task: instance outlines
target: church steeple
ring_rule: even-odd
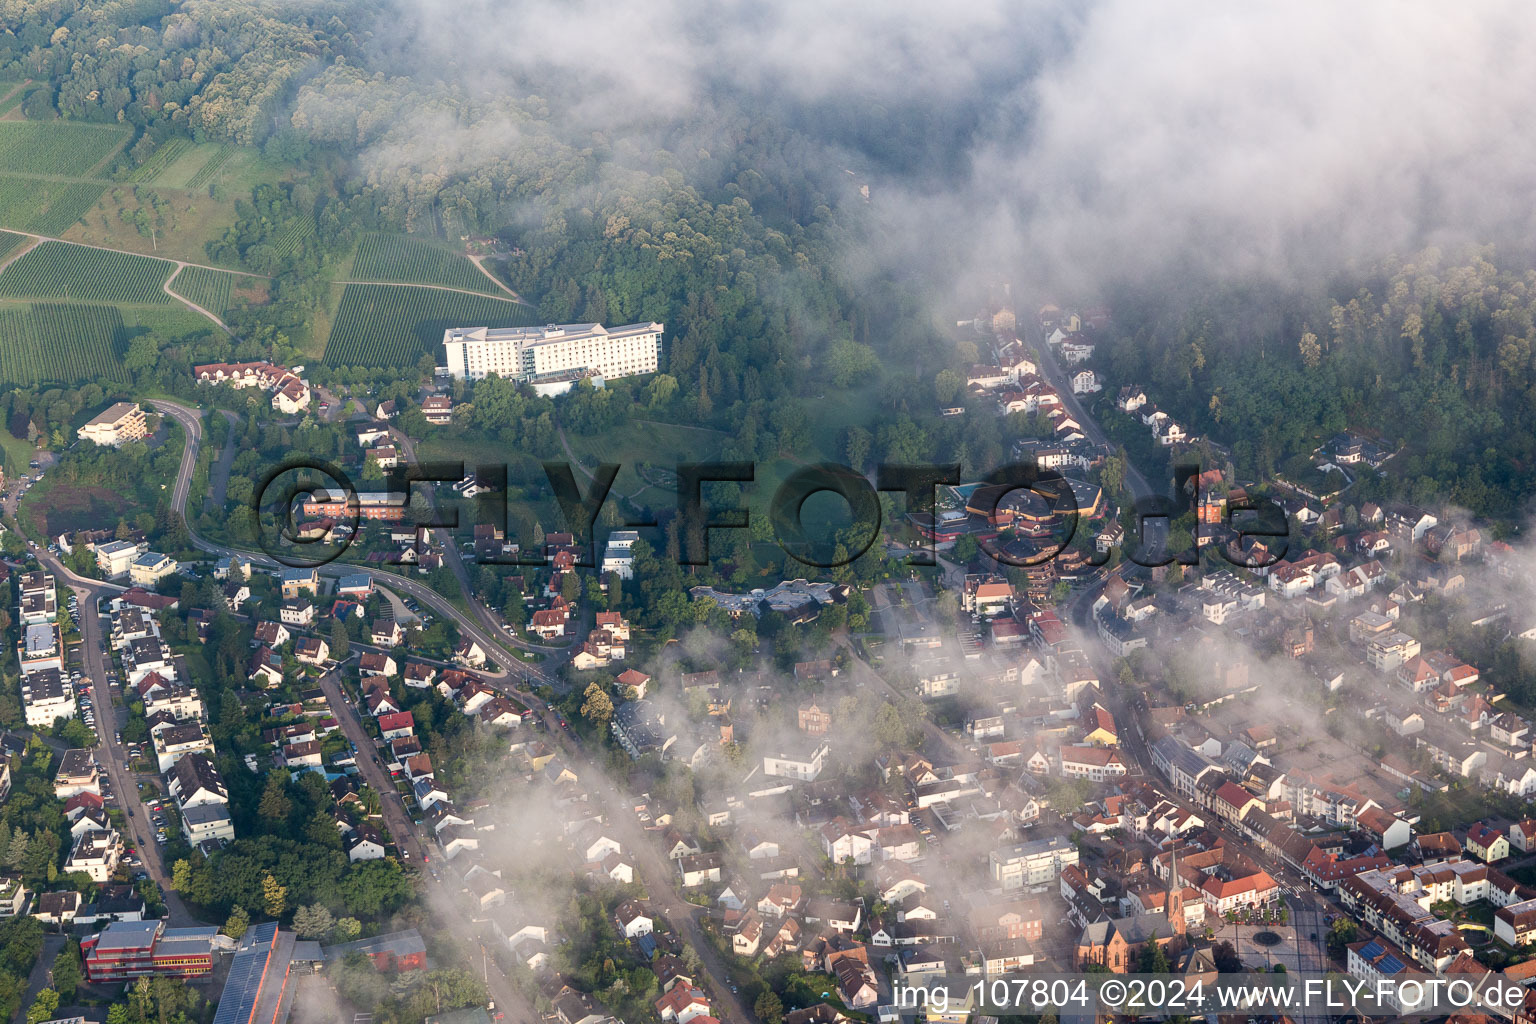
[[[1176,838],[1172,845],[1168,888],[1166,900],[1166,911],[1172,935],[1183,937],[1186,933],[1186,919],[1183,894],[1184,884],[1178,869],[1177,854],[1178,842]]]

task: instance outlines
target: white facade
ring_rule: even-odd
[[[21,679],[21,692],[26,724],[33,729],[47,729],[52,727],[56,718],[74,718],[78,712],[73,689],[56,669],[23,675]]]
[[[639,537],[638,532],[633,530],[615,530],[610,533],[607,539],[600,569],[601,574],[615,573],[623,580],[633,579],[633,563],[632,546]]]
[[[107,882],[115,871],[122,852],[122,844],[118,833],[111,829],[86,831],[79,836],[65,865],[64,871],[82,871],[98,884]]]
[[[533,383],[541,393],[556,393],[571,386],[583,373],[613,379],[657,372],[664,324],[642,323],[608,329],[600,324],[578,324],[507,328],[449,328],[443,338],[447,368],[453,377],[476,380],[492,374]]]
[[[162,579],[175,573],[177,569],[177,562],[165,554],[157,552],[145,552],[130,563],[129,571],[130,581],[134,584],[142,586],[152,586]]]
[[[195,847],[204,842],[214,840],[229,842],[234,840],[235,832],[227,805],[216,803],[191,805],[182,812],[182,830],[189,844]]]
[[[992,850],[988,855],[991,879],[1006,890],[1047,883],[1057,878],[1063,867],[1078,864],[1078,849],[1064,838],[1059,836]]]
[[[117,578],[129,573],[131,565],[139,553],[137,545],[127,541],[114,541],[103,544],[98,544],[95,549],[96,560],[99,569],[110,578]]]
[[[763,761],[763,773],[767,776],[793,779],[806,782],[813,781],[819,776],[829,752],[827,744],[819,743],[808,750],[793,752],[778,752],[765,754]]]

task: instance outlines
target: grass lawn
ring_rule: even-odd
[[[675,469],[679,463],[708,461],[719,457],[726,435],[714,430],[650,421],[638,421],[607,433],[586,437],[566,432],[570,447],[585,468],[602,463],[618,463],[621,467],[611,492],[652,508],[676,504]],[[650,481],[640,475],[639,466],[643,463],[665,472],[652,473]],[[590,482],[584,473],[576,471],[577,479],[584,487]]]
[[[259,154],[253,151],[218,143],[190,144],[177,150],[173,158],[163,164],[148,180],[156,186],[175,188],[196,188],[197,184],[222,185],[246,174],[250,166],[259,162]]]
[[[878,384],[873,383],[864,387],[840,391],[828,387],[823,400],[809,402],[810,430],[815,451],[804,454],[807,459],[825,460],[840,464],[847,463],[841,436],[843,429],[851,424],[872,424],[888,411],[881,403]]]
[[[1423,831],[1445,831],[1458,822],[1472,821],[1496,815],[1517,819],[1523,816],[1517,803],[1506,798],[1501,800],[1496,793],[1471,788],[1454,790],[1444,793],[1423,794],[1415,799],[1414,806],[1420,811],[1424,825]]]
[[[3,449],[4,467],[8,476],[24,475],[28,470],[29,462],[36,458],[36,446],[24,438],[16,438],[6,429],[0,428],[0,449]]]
[[[234,190],[221,202],[187,191],[122,183],[111,185],[75,225],[62,235],[66,240],[121,249],[143,254],[203,263],[209,262],[204,244],[221,234],[235,223]],[[152,195],[170,206],[163,225],[153,238],[147,233],[141,233],[134,220],[141,210],[148,210]]]
[[[757,478],[746,498],[746,505],[754,516],[768,516],[774,495],[789,477],[809,464],[795,459],[775,459],[769,464],[757,466]],[[819,527],[840,530],[850,523],[848,503],[832,491],[820,491],[807,499],[800,511],[800,519],[811,539],[816,539],[820,535],[813,532]]]
[[[473,431],[467,431],[462,435],[456,436],[440,435],[429,436],[415,443],[415,449],[419,457],[425,461],[462,461],[469,467],[476,465],[495,465],[506,466],[524,457],[522,453],[509,450],[505,444]]]
[[[254,148],[237,148],[224,160],[211,180],[200,187],[183,187],[220,147],[197,145],[179,154],[169,166],[153,176],[152,183],[110,182],[101,197],[62,237],[68,240],[207,264],[206,242],[218,237],[235,222],[235,201],[249,198],[251,189],[260,182],[275,182],[291,176],[291,170],[265,161]],[[154,238],[139,230],[134,217],[149,207],[151,195],[170,207]],[[221,196],[216,201],[209,193],[216,185]],[[197,168],[183,174],[195,161]]]

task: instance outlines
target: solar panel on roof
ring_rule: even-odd
[[[1382,974],[1394,974],[1405,969],[1405,965],[1394,955],[1388,955],[1379,963],[1378,968]]]
[[[1364,959],[1371,960],[1385,952],[1385,947],[1378,941],[1374,940],[1361,949],[1359,955]]]
[[[270,922],[251,928],[232,960],[228,976],[219,1001],[213,1024],[250,1024],[260,994],[262,981],[277,929],[276,924]]]

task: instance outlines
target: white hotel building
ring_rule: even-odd
[[[530,383],[540,395],[562,394],[582,378],[613,379],[657,372],[664,324],[640,323],[609,329],[600,324],[577,324],[506,328],[451,328],[445,331],[443,342],[448,373],[457,378],[477,380],[491,374]]]

